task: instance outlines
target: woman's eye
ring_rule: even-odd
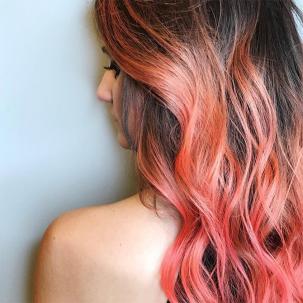
[[[120,69],[114,60],[110,60],[110,65],[108,66],[104,66],[104,69],[109,70],[114,70],[115,72],[115,78],[117,78],[118,77],[120,73]]]

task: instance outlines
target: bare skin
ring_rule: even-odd
[[[44,234],[39,249],[34,278],[34,303],[96,303],[120,303],[124,302],[141,303],[166,303],[167,299],[160,285],[160,264],[167,249],[173,242],[180,228],[180,220],[177,214],[166,207],[166,202],[157,198],[161,218],[157,217],[154,211],[142,206],[137,193],[135,195],[114,203],[84,207],[72,210],[62,214],[51,223]],[[111,112],[117,128],[118,141],[121,147],[128,148],[127,141],[123,134],[120,117],[121,117],[120,98],[123,72],[115,79],[115,70],[106,70],[97,90],[97,95],[100,100],[112,104]]]
[[[67,303],[71,302],[84,303],[122,303],[126,302],[139,303],[166,303],[167,299],[160,285],[160,265],[166,250],[173,242],[179,230],[179,226],[174,218],[161,212],[163,216],[159,219],[153,211],[144,207],[137,194],[115,203],[85,207],[66,212],[53,221],[46,231],[40,245],[34,280],[34,303]]]
[[[96,95],[100,101],[105,102],[112,105],[111,111],[112,117],[114,121],[117,128],[117,136],[118,142],[122,148],[128,149],[129,147],[126,139],[123,133],[121,125],[122,125],[121,120],[121,105],[120,101],[121,97],[121,90],[124,74],[122,70],[116,79],[116,74],[115,70],[106,70],[99,85],[97,89]],[[129,125],[130,130],[133,125]],[[128,119],[131,121],[133,119]]]

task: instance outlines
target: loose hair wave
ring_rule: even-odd
[[[303,24],[303,13],[292,0],[165,0],[95,0],[95,17],[98,30],[111,55],[125,75],[122,88],[123,128],[134,156],[139,180],[139,193],[142,204],[157,210],[156,199],[153,205],[146,204],[143,188],[166,200],[180,216],[182,224],[176,239],[166,252],[161,265],[161,285],[171,303],[227,303],[242,302],[261,303],[303,302],[303,92],[302,77],[303,49],[295,18]],[[127,127],[129,109],[135,112],[135,133],[131,134]]]

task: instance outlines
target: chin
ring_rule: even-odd
[[[118,135],[118,142],[121,147],[125,149],[129,149],[129,146],[127,141],[124,135],[119,132]]]

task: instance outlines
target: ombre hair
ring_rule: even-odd
[[[171,303],[213,303],[218,302],[283,303],[303,302],[303,84],[303,49],[295,18],[303,23],[303,12],[290,0],[169,0],[165,1],[147,0],[95,0],[95,18],[102,39],[113,58],[125,75],[122,88],[123,128],[136,162],[141,203],[158,211],[155,198],[152,205],[147,205],[143,193],[145,189],[164,199],[180,216],[182,224],[178,235],[166,252],[161,265],[161,285]],[[135,113],[135,133],[128,131],[129,108]]]

